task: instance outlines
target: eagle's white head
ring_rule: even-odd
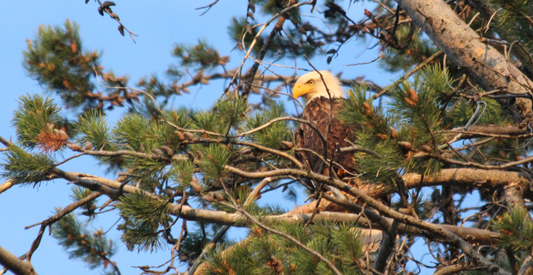
[[[318,97],[335,98],[343,98],[344,96],[341,85],[340,80],[336,77],[329,71],[320,71],[320,75],[317,71],[312,71],[300,77],[295,84],[293,88],[293,95],[295,98],[302,97],[305,104],[306,104],[313,99]],[[329,95],[327,94],[329,89]]]

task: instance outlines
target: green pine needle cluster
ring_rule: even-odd
[[[73,124],[74,128],[82,135],[77,141],[77,142],[85,146],[88,142],[94,150],[116,150],[112,144],[112,137],[110,133],[109,127],[103,113],[94,110],[90,110],[79,117],[77,122]]]
[[[511,1],[501,0],[489,0],[488,3],[501,7],[502,9],[498,14],[498,23],[502,29],[506,30],[515,37],[521,38],[520,42],[526,49],[528,53],[533,52],[533,30],[531,27],[531,18],[533,18],[533,9],[530,2],[526,0]]]
[[[48,155],[35,153],[31,154],[26,152],[17,146],[13,145],[8,147],[8,150],[6,154],[6,159],[2,166],[3,170],[2,177],[11,179],[16,184],[32,183],[36,184],[42,181],[49,179],[46,172],[53,167],[54,161]]]
[[[217,181],[221,179],[226,175],[225,170],[225,165],[227,165],[231,157],[232,153],[230,149],[229,150],[227,146],[218,144],[211,144],[207,146],[200,147],[202,152],[205,157],[199,164],[203,174],[204,178],[208,181]]]
[[[113,131],[113,133],[117,143],[126,145],[130,147],[134,150],[140,150],[142,145],[147,151],[158,147],[159,143],[161,137],[157,135],[158,126],[158,122],[154,122],[139,114],[128,114],[118,121],[116,127]]]
[[[228,27],[228,34],[234,42],[242,46],[243,36],[246,32],[246,36],[244,36],[244,42],[247,49],[249,48],[254,38],[257,34],[259,29],[249,27],[258,24],[254,21],[247,22],[245,17],[241,16],[242,17],[233,17]],[[255,55],[260,50],[264,43],[264,39],[260,37],[256,42],[253,49]]]
[[[249,109],[248,103],[244,98],[232,96],[226,99],[223,99],[216,102],[212,109],[217,116],[218,116],[216,121],[228,127],[234,127],[240,124],[244,120]]]
[[[157,234],[158,230],[164,229],[171,225],[173,220],[170,216],[170,210],[166,201],[155,199],[144,194],[140,193],[132,193],[121,197],[117,207],[120,211],[120,215],[124,218],[124,223],[118,226],[118,229],[124,231],[122,239],[126,244],[129,250],[137,249],[139,251],[147,251],[154,252],[161,248],[163,244],[160,239],[159,233]]]
[[[189,161],[176,161],[172,163],[172,167],[168,173],[167,172],[167,177],[173,180],[176,185],[177,191],[181,192],[189,188],[192,181],[195,168],[194,162]]]
[[[256,226],[251,228],[251,232],[246,243],[234,246],[231,254],[220,254],[222,247],[217,247],[208,257],[210,266],[207,274],[333,274],[331,269],[324,263],[305,250],[299,247],[284,237],[275,235]],[[308,247],[324,256],[330,261],[344,274],[360,274],[358,259],[363,255],[359,234],[352,224],[343,224],[335,225],[323,223],[315,223],[306,228],[301,225],[281,224],[273,225],[275,229],[279,230],[293,237]]]
[[[188,128],[191,122],[190,116],[190,112],[186,107],[182,107],[176,110],[163,110],[163,115],[166,120],[175,125],[182,128]]]
[[[219,53],[215,48],[211,46],[204,40],[199,40],[197,45],[190,45],[178,44],[174,46],[173,55],[180,60],[180,65],[184,67],[196,66],[203,69],[216,67],[220,65],[225,65],[229,61],[229,57],[221,57]]]
[[[247,136],[250,141],[270,148],[281,149],[283,146],[281,141],[290,141],[293,135],[288,125],[287,121],[279,121],[262,130],[253,133]],[[246,130],[250,130],[258,127],[274,119],[287,116],[284,107],[281,103],[274,102],[268,105],[268,107],[261,110],[254,111],[254,113],[248,115],[246,122]]]
[[[242,98],[230,97],[218,100],[214,105],[211,110],[207,111],[204,110],[192,113],[191,114],[192,123],[191,126],[194,129],[200,129],[225,135],[228,134],[232,127],[235,127],[241,123],[246,117],[246,113],[249,109],[246,101]]]
[[[521,209],[515,208],[505,214],[496,221],[492,222],[492,227],[495,232],[499,232],[502,239],[498,246],[514,252],[526,250],[529,251],[533,245],[533,223],[529,214],[527,211]]]
[[[359,146],[372,150],[379,155],[370,157],[369,153],[360,152],[355,154],[356,161],[358,170],[363,171],[367,176],[382,182],[392,183],[392,180],[397,177],[397,171],[402,168],[403,164],[404,158],[398,145],[398,136],[393,131],[396,119],[395,117],[389,116],[379,111],[374,107],[372,98],[367,96],[366,87],[359,87],[348,92],[348,99],[345,103],[344,110],[340,113],[340,117],[348,124],[356,125],[362,129],[357,132],[356,141]]]
[[[117,144],[125,148],[137,151],[146,152],[164,146],[170,147],[172,150],[176,150],[180,143],[175,133],[175,129],[164,121],[150,120],[139,114],[133,113],[135,114],[128,114],[119,120],[113,132],[113,136]]]
[[[49,98],[38,95],[29,95],[20,97],[19,107],[15,110],[12,122],[16,128],[18,141],[23,145],[21,146],[32,149],[39,144],[38,135],[44,130],[48,129],[49,126],[53,124],[59,124],[64,120],[60,114],[61,109]]]

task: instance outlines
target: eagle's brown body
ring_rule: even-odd
[[[303,112],[302,119],[311,122],[322,135],[326,138],[327,150],[327,158],[341,165],[346,172],[353,172],[355,164],[353,152],[338,152],[337,148],[349,147],[351,145],[344,140],[353,140],[353,136],[357,128],[346,125],[343,121],[338,119],[338,111],[343,108],[344,98],[335,98],[317,97],[308,102]],[[309,125],[302,123],[295,133],[295,140],[298,148],[305,148],[313,151],[321,156],[324,156],[323,142],[318,133]],[[309,168],[313,172],[329,175],[329,171],[327,163],[323,165],[323,171],[319,171],[322,161],[319,156],[310,152],[303,151],[299,151],[296,158]],[[341,176],[343,171],[339,171],[340,166],[333,164],[333,171]],[[330,120],[330,110],[332,110],[331,115],[331,123]],[[329,123],[329,131],[326,136]]]

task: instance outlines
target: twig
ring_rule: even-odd
[[[242,69],[245,63],[263,31],[265,30],[267,26],[277,18],[283,14],[289,11],[302,5],[305,5],[312,4],[312,0],[307,2],[298,3],[296,4],[288,7],[276,14],[270,19],[265,23],[264,22],[263,26],[258,32],[250,44],[248,51],[246,53],[244,58],[229,84],[227,88],[225,90],[226,93],[229,89],[234,83],[238,75]],[[257,62],[253,65],[258,64]]]
[[[243,98],[247,99],[248,95],[250,91],[251,87],[250,83],[252,83],[259,66],[260,62],[265,56],[274,38],[279,32],[282,28],[286,18],[283,11],[279,13],[281,16],[278,20],[275,26],[264,43],[257,56],[254,60],[254,63],[245,77],[246,81],[244,88],[241,94]],[[252,43],[248,52],[243,61],[245,61],[249,55],[248,53],[253,49],[253,44],[259,36],[259,32],[254,39]],[[283,10],[287,10],[294,5],[298,1],[290,0],[287,5],[290,6]],[[268,24],[268,23],[264,25],[265,28]],[[242,68],[242,63],[241,66],[240,71]],[[243,46],[245,45],[243,42]],[[244,42],[244,35],[243,40]]]
[[[69,205],[62,210],[46,220],[36,224],[29,226],[25,227],[26,230],[41,223],[41,226],[37,238],[33,242],[30,250],[26,253],[28,261],[30,261],[33,254],[39,246],[43,235],[45,231],[47,226],[50,226],[57,221],[66,215],[70,213],[79,207],[97,198],[103,194],[99,192],[94,192],[84,198]]]
[[[214,2],[206,6],[200,7],[195,9],[195,10],[206,9],[202,14],[199,15],[202,16],[206,13],[215,5],[219,2],[219,0],[215,0]]]
[[[489,30],[491,22],[496,14],[504,8],[500,8],[493,13],[488,21],[486,28],[484,33],[485,33]]]
[[[443,53],[440,49],[439,51],[418,65],[406,74],[392,84],[388,86],[378,93],[373,96],[374,100],[378,98],[389,90],[408,78],[420,69],[432,61],[441,54]]]

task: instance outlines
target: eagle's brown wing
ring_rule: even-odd
[[[331,99],[331,105],[329,98],[321,97],[312,100],[307,104],[302,115],[302,119],[310,121],[320,132],[325,138],[329,122],[330,124],[329,132],[327,135],[327,159],[332,159],[349,172],[353,172],[355,165],[354,156],[352,152],[341,153],[336,151],[337,143],[340,148],[351,146],[344,139],[353,140],[353,136],[356,130],[354,126],[348,126],[337,118],[338,112],[342,107],[344,99],[340,98]],[[313,128],[306,124],[302,123],[295,133],[295,139],[297,147],[311,150],[323,157],[324,154],[323,149],[323,141]],[[317,173],[319,172],[322,161],[319,157],[310,152],[299,151],[296,155],[298,160],[308,167],[312,171]],[[339,167],[334,165],[332,170],[342,175],[342,171],[339,171]],[[329,170],[325,164],[322,174],[329,175]],[[330,110],[332,106],[331,122],[330,121]]]

